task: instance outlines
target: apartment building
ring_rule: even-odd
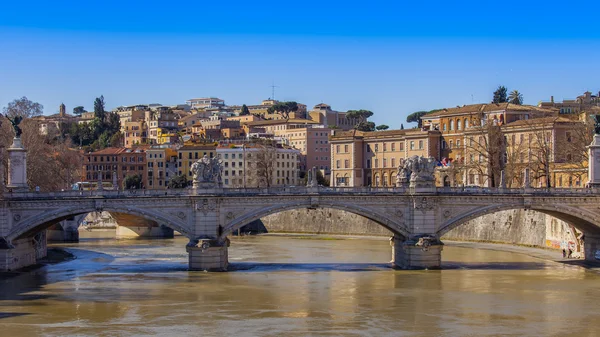
[[[90,182],[97,181],[101,178],[105,182],[116,182],[119,189],[123,187],[123,182],[127,176],[138,175],[142,176],[142,184],[145,189],[147,185],[146,154],[146,147],[139,147],[123,148],[108,148],[94,152],[84,153],[84,161],[82,173],[82,181],[86,181]]]
[[[413,130],[394,130],[371,132],[364,132],[356,130],[348,131],[341,131],[335,130],[329,138],[331,147],[331,176],[330,180],[332,186],[372,186],[376,187],[389,186],[395,186],[397,168],[401,160],[414,155],[434,157],[439,160],[440,156],[440,143],[441,133],[436,130],[429,130],[425,131],[411,129]]]
[[[222,179],[224,188],[246,188],[288,186],[293,186],[299,184],[299,171],[298,167],[300,154],[299,150],[252,144],[232,144],[224,146],[217,147],[217,155],[222,161],[223,166]]]
[[[122,127],[122,131],[124,139],[124,143],[125,147],[130,147],[135,145],[146,144],[148,143],[147,130],[147,123],[143,120],[139,120],[135,121],[121,122]]]
[[[163,145],[156,145],[146,149],[147,175],[147,188],[152,189],[166,189],[171,178],[177,175],[178,171],[178,151],[172,147]]]
[[[214,97],[206,97],[204,98],[196,98],[187,100],[186,103],[188,105],[193,109],[198,109],[217,108],[221,108],[225,107],[225,101],[221,99]]]
[[[178,175],[183,175],[187,176],[188,180],[192,180],[192,172],[190,171],[191,165],[204,156],[208,156],[210,158],[216,157],[216,153],[217,143],[203,143],[197,144],[191,143],[185,145],[178,149],[178,153],[177,166]]]

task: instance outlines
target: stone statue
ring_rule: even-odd
[[[23,118],[22,116],[16,116],[12,119],[10,119],[7,115],[6,117],[11,123],[15,132],[15,138],[20,138],[21,134],[22,134],[22,130],[18,125],[22,122]]]
[[[209,158],[205,155],[199,160],[192,164],[191,168],[190,168],[193,175],[193,186],[196,188],[202,185],[206,186],[214,184],[220,185],[221,181],[222,163],[220,159],[216,158]]]
[[[397,187],[405,187],[408,182],[410,182],[410,187],[434,187],[435,183],[434,174],[435,169],[437,166],[437,161],[431,157],[422,157],[414,155],[405,160],[401,160],[397,175]]]
[[[406,160],[402,158],[400,159],[396,178],[396,186],[399,187],[405,187],[408,183],[410,178],[410,174],[411,174],[409,170],[406,166]]]
[[[593,115],[594,122],[594,130],[596,135],[600,135],[600,115]]]

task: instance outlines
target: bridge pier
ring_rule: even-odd
[[[218,240],[212,240],[206,239],[194,240],[190,239],[190,241],[185,248],[189,255],[189,270],[194,271],[227,271],[228,265],[228,248],[230,243],[228,238],[225,242],[221,242]]]
[[[170,238],[174,238],[174,231],[170,228],[162,225],[156,226],[125,226],[117,225],[116,232],[116,239],[149,239]]]
[[[1,238],[0,239],[0,272],[12,271],[36,264],[38,259],[45,258],[47,254],[46,235],[44,230],[35,236],[36,237],[25,238],[8,242]]]
[[[394,268],[405,269],[439,269],[441,266],[441,253],[443,249],[443,243],[433,235],[416,235],[407,239],[402,237],[393,236],[390,243],[392,247],[392,264]]]
[[[65,242],[79,242],[79,233],[77,227],[72,227],[67,224],[63,222],[64,223],[54,225],[47,229],[46,232],[48,242],[58,242],[56,243]]]
[[[592,235],[585,233],[584,242],[584,248],[585,260],[591,262],[600,263],[600,236]],[[596,258],[596,254],[598,254],[598,258]]]

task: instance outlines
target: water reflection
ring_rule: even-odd
[[[51,335],[220,335],[303,336],[307,335],[398,336],[574,335],[597,336],[600,324],[594,319],[599,313],[595,302],[600,292],[598,274],[583,269],[544,261],[513,253],[446,246],[444,252],[444,271],[396,271],[389,268],[390,248],[386,239],[334,240],[312,240],[284,237],[253,237],[233,240],[229,252],[234,272],[222,273],[188,272],[184,239],[157,241],[123,241],[105,240],[85,241],[70,248],[78,259],[1,281],[0,328],[8,336]]]

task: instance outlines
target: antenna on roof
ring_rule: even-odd
[[[270,86],[272,90],[272,92],[271,99],[274,100],[275,100],[275,88],[279,86],[275,86],[274,81],[273,81],[271,86]]]

